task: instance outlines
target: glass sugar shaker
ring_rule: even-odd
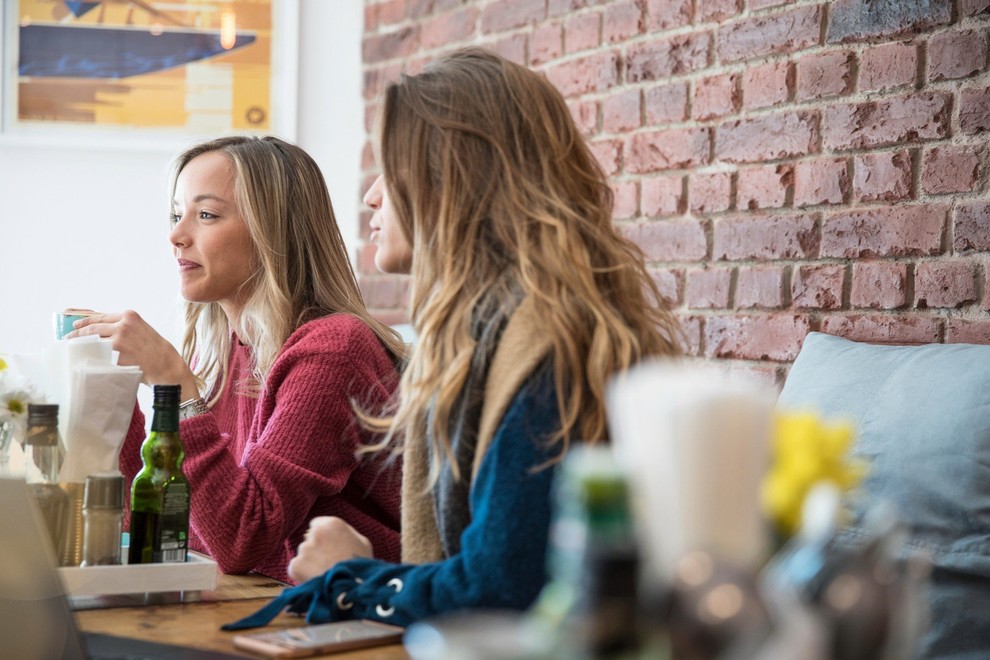
[[[112,565],[121,563],[121,526],[124,510],[124,477],[118,473],[88,475],[85,483],[83,507],[84,529],[82,566]]]

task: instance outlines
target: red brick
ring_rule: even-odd
[[[687,270],[685,296],[687,306],[694,309],[713,308],[728,309],[731,287],[732,268],[706,268]]]
[[[979,294],[977,286],[977,268],[975,262],[963,261],[925,261],[916,266],[915,281],[915,306],[919,308],[956,308],[979,301]]]
[[[602,120],[602,132],[611,133],[621,132],[640,127],[642,122],[641,115],[640,90],[635,88],[619,91],[601,100]]]
[[[955,212],[953,249],[957,252],[967,252],[971,251],[990,252],[990,203],[985,201],[977,203],[965,204],[958,205]]]
[[[598,128],[598,106],[596,101],[580,101],[568,100],[568,106],[575,123],[582,134],[586,136],[597,132]]]
[[[899,205],[838,213],[824,218],[822,228],[821,253],[823,257],[850,258],[898,256],[923,256],[934,255],[940,252],[947,211],[947,207],[934,205],[903,206]]]
[[[741,309],[751,308],[778,309],[785,305],[785,280],[786,272],[784,268],[779,266],[758,266],[754,267],[740,267],[738,271],[735,295],[735,307]]]
[[[728,172],[715,172],[704,174],[692,174],[689,179],[689,196],[690,208],[693,213],[700,214],[716,213],[728,210],[731,206],[732,184],[732,175]]]
[[[747,18],[718,27],[718,59],[723,63],[727,63],[774,54],[795,52],[820,43],[823,14],[823,5],[814,5],[794,8],[781,12]]]
[[[850,304],[854,307],[881,309],[897,309],[903,307],[907,302],[908,272],[906,264],[902,262],[886,261],[870,261],[852,263],[852,281],[850,295]]]
[[[990,320],[982,320],[970,321],[962,319],[951,318],[946,320],[945,339],[945,343],[950,343],[954,344],[958,343],[979,344],[990,344]]]
[[[798,101],[802,101],[834,96],[847,95],[853,90],[855,77],[855,55],[845,50],[804,56],[797,63],[797,88],[796,97]]]
[[[805,206],[825,204],[841,204],[846,200],[850,186],[847,161],[843,159],[820,159],[808,161],[800,161],[794,165],[794,198],[793,202],[795,206]]]
[[[685,198],[683,177],[665,176],[654,176],[642,180],[640,207],[642,215],[649,217],[678,215],[684,213],[684,202]]]
[[[888,43],[868,46],[860,56],[859,91],[877,91],[915,84],[917,78],[918,60],[918,46],[911,43]]]
[[[522,34],[514,34],[497,38],[493,41],[480,44],[492,50],[504,58],[516,63],[524,65],[527,59],[526,51],[527,47],[527,37]]]
[[[732,114],[736,112],[740,103],[740,94],[737,82],[739,77],[735,74],[723,74],[696,80],[692,108],[692,117],[697,120],[705,120]]]
[[[888,2],[877,2],[873,0],[832,0],[830,8],[830,19],[827,39],[828,43],[871,40],[880,41],[877,37],[888,38],[906,34],[915,34],[933,26],[949,24],[952,19],[952,0],[927,0],[923,2],[908,1]]]
[[[375,274],[379,272],[375,263],[375,257],[378,247],[372,243],[365,243],[358,251],[356,260],[357,264],[357,269],[359,274]]]
[[[937,34],[930,40],[928,50],[928,78],[933,81],[966,77],[984,70],[987,57],[987,44],[984,32],[970,31]]]
[[[693,18],[693,0],[648,0],[646,8],[648,31],[655,32],[683,26],[690,24]]]
[[[596,48],[601,42],[601,16],[598,12],[578,14],[567,18],[564,24],[564,40],[565,52],[569,53]]]
[[[854,161],[855,173],[853,186],[855,198],[861,201],[895,201],[911,197],[912,171],[912,160],[909,152],[904,150],[896,152],[884,152],[857,156]]]
[[[358,278],[365,304],[369,307],[376,308],[385,308],[400,307],[404,305],[408,297],[409,283],[408,278],[400,278],[393,276],[381,275],[377,276],[369,275]]]
[[[482,32],[486,34],[504,31],[524,26],[538,21],[546,16],[545,6],[543,2],[532,2],[532,0],[495,0],[485,6],[481,19]]]
[[[821,332],[842,337],[855,341],[875,343],[900,344],[919,344],[938,342],[939,328],[936,320],[928,316],[880,315],[873,316],[859,315],[840,316],[834,315],[823,318]]]
[[[671,76],[691,72],[707,66],[709,62],[709,46],[711,38],[707,32],[701,32],[636,44],[629,47],[626,58],[627,80],[632,83],[653,80],[663,80]]]
[[[385,0],[378,3],[378,23],[385,25],[400,23],[405,20],[407,16],[406,0]]]
[[[539,65],[560,57],[563,53],[563,30],[560,22],[547,22],[535,26],[530,38],[530,65]]]
[[[362,148],[361,161],[361,170],[364,171],[371,169],[375,164],[375,156],[373,146],[370,141],[366,141]]]
[[[747,316],[710,316],[705,319],[705,357],[757,360],[791,361],[796,357],[803,339],[811,329],[810,321],[805,315],[773,315]]]
[[[717,159],[730,162],[755,162],[809,154],[817,150],[819,123],[819,119],[816,113],[807,111],[781,113],[756,118],[724,123],[718,129],[716,148]]]
[[[419,49],[419,30],[414,27],[408,27],[392,32],[365,37],[362,47],[363,61],[366,65],[403,57],[409,57]]]
[[[366,4],[364,8],[364,30],[365,34],[376,31],[378,27],[378,5],[370,5]]]
[[[665,131],[653,131],[635,134],[628,140],[626,168],[629,172],[642,173],[663,170],[688,168],[708,164],[710,154],[710,131],[706,129],[674,129]]]
[[[683,301],[681,294],[682,285],[684,278],[683,271],[679,269],[655,268],[649,268],[648,272],[659,290],[660,294],[672,309],[681,305]]]
[[[546,72],[548,78],[561,92],[565,96],[574,96],[590,92],[602,91],[610,88],[617,84],[619,76],[619,59],[616,53],[607,51],[565,62],[549,67]]]
[[[686,119],[687,113],[688,86],[686,82],[678,82],[645,88],[644,101],[645,121],[647,125],[653,125],[679,121]]]
[[[598,161],[606,175],[612,176],[618,173],[620,169],[623,147],[622,141],[613,139],[591,141],[588,145],[595,157]]]
[[[656,261],[678,261],[683,262],[700,261],[707,256],[707,242],[704,229],[701,223],[696,221],[653,221],[620,226],[623,235],[639,245],[649,259]]]
[[[933,93],[919,93],[873,102],[828,106],[824,112],[824,144],[826,149],[834,150],[857,149],[943,138],[948,136],[951,103],[949,95]]]
[[[963,133],[970,134],[976,134],[990,129],[990,87],[961,90],[959,100],[960,109],[959,116],[959,126]]]
[[[975,15],[983,13],[990,13],[990,0],[962,0],[962,6],[961,8],[964,15]]]
[[[954,146],[932,148],[925,154],[920,184],[923,190],[931,194],[941,194],[973,191],[979,189],[980,161],[978,156],[970,147]]]
[[[791,284],[792,304],[794,308],[832,310],[843,308],[843,293],[846,271],[844,265],[826,264],[807,264],[796,267]]]
[[[776,61],[760,65],[748,67],[743,71],[743,108],[749,110],[777,105],[790,99],[794,86],[794,68],[789,61]]]
[[[623,181],[612,183],[613,197],[613,218],[622,219],[632,218],[638,214],[638,201],[639,195],[637,183],[632,181]]]
[[[445,14],[423,22],[421,29],[421,40],[422,48],[427,50],[442,47],[454,42],[465,41],[474,34],[479,13],[476,8],[469,7],[463,10]]]
[[[701,356],[701,337],[702,333],[703,319],[698,317],[679,314],[678,317],[683,333],[682,341],[686,343],[682,345],[682,349],[686,355],[697,356]]]
[[[789,165],[769,165],[748,168],[739,170],[737,178],[737,208],[742,209],[781,208],[787,203],[787,194],[793,182],[793,168]]]
[[[713,230],[713,259],[743,260],[750,259],[770,260],[775,259],[803,259],[816,257],[819,249],[819,238],[814,215],[770,216],[749,215],[715,220]]]
[[[742,0],[706,0],[703,2],[699,2],[696,16],[697,22],[723,21],[739,14],[742,10]]]
[[[606,6],[603,18],[603,30],[602,41],[608,43],[623,41],[642,33],[645,25],[644,14],[641,0],[625,0]]]

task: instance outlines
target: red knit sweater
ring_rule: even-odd
[[[249,348],[235,343],[228,386],[211,411],[179,423],[186,455],[182,468],[191,486],[191,548],[211,555],[224,573],[244,573],[252,570],[288,582],[287,566],[313,517],[328,515],[342,517],[370,540],[376,557],[392,561],[399,559],[400,463],[366,455],[356,456],[357,446],[374,440],[356,421],[351,402],[355,401],[370,413],[380,411],[398,384],[398,375],[385,349],[368,326],[351,315],[335,314],[306,323],[290,336],[270,371],[264,391],[257,398],[239,394],[238,383],[251,373]],[[128,483],[141,468],[140,447],[144,437],[144,415],[137,409],[120,455],[120,467]]]

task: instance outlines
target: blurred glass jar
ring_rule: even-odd
[[[124,479],[122,475],[114,473],[92,475],[86,478],[83,505],[84,530],[82,566],[113,565],[121,563],[121,527],[124,510]]]

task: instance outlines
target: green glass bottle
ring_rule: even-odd
[[[154,413],[150,433],[141,447],[143,467],[133,480],[131,490],[130,542],[128,554],[128,563],[186,562],[188,547],[190,493],[189,484],[181,469],[184,453],[179,433],[179,385],[155,385],[153,397]]]

